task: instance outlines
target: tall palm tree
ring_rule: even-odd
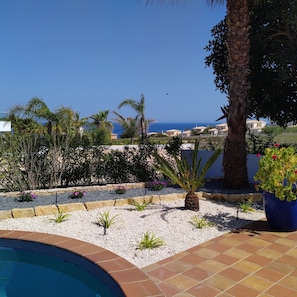
[[[56,132],[65,133],[69,135],[73,134],[74,124],[75,114],[74,110],[69,107],[65,107],[61,106],[55,113],[56,121]]]
[[[249,13],[248,0],[226,0],[227,4],[227,16],[226,18],[228,30],[226,43],[228,51],[228,69],[227,76],[229,81],[228,100],[228,106],[222,108],[223,114],[222,118],[226,118],[228,126],[228,134],[225,141],[223,160],[224,176],[224,187],[229,188],[241,188],[248,187],[246,138],[246,122],[249,112],[249,106],[248,93],[250,86],[248,77],[249,73],[249,51],[250,47],[249,30]],[[207,0],[212,4],[226,2],[223,0]]]
[[[223,162],[224,172],[224,186],[227,188],[243,188],[248,187],[247,162],[246,139],[245,141],[246,131],[246,120],[249,113],[248,108],[249,104],[248,99],[248,93],[250,86],[248,78],[249,72],[249,50],[250,46],[249,35],[249,13],[248,4],[249,0],[207,0],[211,5],[218,4],[227,3],[227,19],[228,33],[227,37],[228,59],[228,72],[227,74],[230,85],[228,95],[228,106],[221,109],[226,117],[228,126],[228,134],[225,142]],[[168,0],[171,4],[176,1]],[[151,2],[154,0],[147,0],[146,3]],[[159,0],[159,2],[166,2],[166,0]],[[260,2],[260,0],[253,0],[256,2]]]
[[[111,122],[107,120],[109,114],[109,110],[104,110],[106,111],[100,111],[97,113],[89,117],[89,119],[93,120],[92,125],[99,129],[100,128],[108,130],[109,130],[111,133],[113,126]]]
[[[228,30],[226,42],[228,53],[228,68],[227,75],[229,83],[228,96],[228,106],[222,107],[223,117],[227,119],[228,129],[228,134],[225,143],[223,160],[224,174],[224,186],[227,188],[242,188],[248,186],[247,168],[246,133],[246,121],[249,114],[249,104],[248,93],[250,88],[249,75],[249,65],[250,57],[249,52],[250,48],[249,29],[249,3],[257,5],[264,4],[268,0],[240,0],[208,0],[210,4],[227,2],[227,14],[226,19]]]
[[[26,105],[16,105],[12,107],[9,111],[9,117],[18,116],[35,120],[42,120],[46,121],[47,132],[49,135],[52,134],[53,125],[57,121],[55,113],[51,112],[47,105],[46,104],[43,100],[37,97],[33,97]]]
[[[123,131],[121,137],[124,138],[130,138],[131,143],[133,143],[133,138],[137,136],[138,126],[138,116],[137,114],[135,118],[127,117],[129,118],[126,118],[117,112],[115,111],[112,112],[118,117],[114,119],[114,121],[120,124],[122,128]]]
[[[140,125],[141,137],[141,141],[144,142],[144,141],[147,137],[148,127],[148,122],[146,126],[145,113],[145,98],[143,94],[141,94],[140,99],[140,101],[137,101],[133,99],[126,99],[119,104],[118,108],[120,108],[124,106],[130,106],[139,116]]]
[[[82,135],[84,131],[84,127],[87,122],[88,118],[82,118],[80,117],[80,113],[76,112],[74,115],[73,124],[74,134],[76,135],[80,135],[81,138],[82,136]]]

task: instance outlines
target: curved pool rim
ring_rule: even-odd
[[[27,243],[30,242],[38,243],[62,249],[84,258],[90,261],[101,269],[107,272],[112,279],[116,282],[126,297],[127,296],[135,296],[135,292],[141,296],[164,296],[156,285],[148,276],[135,266],[118,255],[98,246],[79,240],[62,236],[50,234],[34,232],[20,231],[0,230],[0,238],[7,239],[21,240]]]

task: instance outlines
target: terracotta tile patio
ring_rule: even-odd
[[[142,269],[158,286],[165,296],[197,296],[210,297],[214,296],[227,297],[270,297],[274,296],[287,297],[297,296],[297,232],[275,232],[271,230],[267,222],[264,220],[251,223],[243,228],[213,239],[179,254]]]
[[[214,296],[225,297],[252,297],[256,296],[263,297],[287,297],[297,296],[297,232],[274,232],[264,219],[250,224],[241,229],[228,233],[154,264],[140,270],[122,258],[97,246],[81,241],[60,236],[40,233],[16,231],[0,231],[0,238],[15,238],[23,240],[35,241],[51,245],[55,245],[81,255],[96,263],[117,281],[126,296],[141,297],[147,296],[186,297],[195,296],[210,297]]]

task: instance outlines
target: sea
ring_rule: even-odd
[[[190,130],[197,126],[214,127],[219,124],[221,123],[217,122],[213,123],[199,122],[179,123],[162,123],[157,122],[150,124],[148,132],[166,132],[166,130],[175,129],[183,131],[186,130]],[[119,137],[122,133],[122,127],[117,123],[113,123],[113,133],[118,135]]]

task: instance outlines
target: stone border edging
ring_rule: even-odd
[[[111,200],[104,200],[87,202],[83,203],[79,202],[74,203],[58,204],[39,206],[28,208],[14,208],[10,210],[0,210],[0,220],[12,218],[18,218],[39,216],[52,215],[58,212],[66,213],[75,211],[84,210],[88,211],[104,207],[110,207],[130,204],[134,201],[140,203],[148,202],[153,203],[160,203],[163,201],[170,201],[180,199],[184,199],[187,193],[171,193],[173,194],[161,195],[139,196],[130,198]],[[262,193],[256,193],[231,194],[221,193],[215,193],[197,192],[199,199],[208,199],[218,201],[224,201],[232,203],[238,203],[247,200],[251,202],[257,202],[262,201]],[[114,185],[104,187],[104,190],[114,190],[116,186]],[[77,187],[66,190],[69,192],[82,189]],[[97,190],[99,188],[89,187],[88,190]],[[136,187],[134,183],[130,188]],[[85,186],[82,190],[87,190]],[[99,189],[103,190],[102,185]],[[138,188],[139,184],[137,184]]]

